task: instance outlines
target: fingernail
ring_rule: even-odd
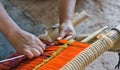
[[[43,44],[43,48],[42,48],[44,51],[47,45],[45,44]]]
[[[33,58],[33,56],[28,56],[29,59]]]
[[[39,49],[33,48],[31,48],[35,51],[33,51],[34,57],[38,57],[40,54],[43,54],[37,50]]]
[[[58,37],[57,40],[61,40],[61,37]]]
[[[27,50],[26,49],[24,54],[27,55],[28,58],[33,58],[33,53],[32,55],[31,51]]]
[[[33,58],[33,53],[32,55],[28,53],[27,55],[29,59],[30,57],[30,59]]]

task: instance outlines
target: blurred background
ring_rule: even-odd
[[[48,27],[53,25],[54,24],[59,22],[59,10],[58,8],[59,4],[59,0],[0,0],[3,4],[8,13],[15,22],[23,29],[27,31],[36,35],[37,37],[40,33],[41,34],[42,29],[44,29],[44,26]],[[110,26],[109,27],[108,31],[109,30],[113,27],[118,26],[116,25],[120,24],[120,0],[77,0],[75,11],[76,12],[80,12],[84,10],[89,14],[89,17],[84,21],[77,26],[75,28],[76,32],[80,34],[91,33],[97,30],[106,25]],[[117,63],[118,61],[118,57],[117,53],[111,52],[106,52],[102,55],[96,60],[89,65],[85,70],[115,70],[114,67]],[[15,52],[15,51],[5,37],[0,33],[0,60],[11,54],[11,53]]]

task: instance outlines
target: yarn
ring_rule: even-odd
[[[45,60],[51,56],[56,50],[60,49],[61,45],[65,44],[69,41],[65,40],[59,40],[58,43],[58,45],[54,45],[47,47],[44,53],[38,57],[37,58],[29,59],[25,57],[15,60],[14,60],[7,62],[1,63],[0,66],[1,70],[3,69],[7,69],[8,70],[8,69],[15,70],[33,70],[36,66],[40,64]],[[55,57],[48,62],[46,63],[42,66],[37,69],[40,70],[58,70],[64,66],[65,64],[71,60],[82,51],[90,45],[88,44],[83,43],[79,42],[75,42],[77,41],[74,42],[71,44]],[[9,57],[9,58],[14,57],[20,55],[22,55],[17,52],[16,53]],[[48,45],[52,44],[49,42],[43,42],[46,43]]]

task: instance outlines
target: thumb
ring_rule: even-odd
[[[58,35],[57,40],[60,40],[64,38],[65,37],[65,33],[66,32],[62,31],[59,33],[59,37]]]

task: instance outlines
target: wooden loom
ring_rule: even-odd
[[[113,30],[108,33],[104,35],[99,36],[99,39],[90,45],[88,44],[78,42],[74,42],[63,40],[57,41],[61,44],[64,44],[63,46],[59,45],[59,46],[64,47],[64,45],[66,46],[70,46],[69,47],[65,49],[55,57],[51,60],[43,65],[44,66],[39,66],[40,63],[43,62],[43,57],[48,58],[43,55],[42,54],[40,58],[37,58],[30,60],[25,61],[28,58],[25,57],[21,59],[18,59],[21,61],[25,60],[23,61],[25,62],[22,63],[16,68],[13,67],[12,69],[15,70],[23,70],[27,69],[27,65],[28,66],[28,70],[32,70],[32,68],[34,68],[34,70],[62,70],[82,70],[89,64],[99,56],[103,53],[111,48],[112,48],[113,44],[116,40],[118,36],[118,34],[120,30],[120,26],[117,26],[119,27],[113,29]],[[59,49],[58,45],[57,44],[57,48],[55,45],[50,48],[47,48],[46,51],[52,51],[48,53],[47,52],[43,53],[48,56],[52,55],[51,53],[55,52],[55,50]],[[92,35],[93,36],[94,34],[94,36],[98,35],[101,31],[102,30],[102,31],[108,27],[105,27],[98,31],[93,34]],[[91,34],[90,36],[89,36],[83,40],[82,41],[82,42],[86,42],[93,38],[94,37],[91,37]],[[5,67],[3,66],[8,64],[6,63],[5,65],[4,63],[0,65],[0,67]],[[16,53],[17,54],[15,54],[10,57],[21,55]],[[65,60],[65,56],[68,57],[72,57],[70,58]],[[10,69],[10,66],[14,65],[14,63],[12,63],[12,65],[8,65]],[[12,62],[17,61],[17,60],[12,60],[14,61],[10,61]],[[31,64],[35,64],[33,66],[29,65]],[[40,61],[38,62],[34,63],[36,62],[33,61]],[[74,51],[75,49],[75,52],[72,52],[70,51]],[[63,64],[61,65],[59,67],[59,64]],[[34,67],[38,66],[39,67],[35,68]],[[60,58],[63,59],[63,60],[60,60]],[[72,54],[74,56],[71,56]],[[69,55],[70,53],[71,55]],[[9,64],[9,62],[7,63]],[[18,62],[17,64],[19,64]],[[59,63],[56,63],[57,62]],[[22,67],[24,68],[21,68]]]

